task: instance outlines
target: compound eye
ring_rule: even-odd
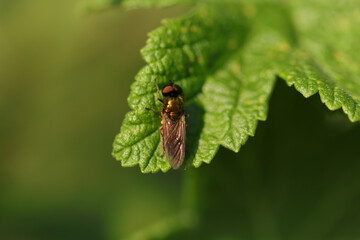
[[[182,95],[183,92],[181,87],[177,85],[176,86],[175,84],[174,89],[179,95]]]
[[[162,93],[165,95],[173,91],[175,89],[171,86],[167,86],[163,89]]]

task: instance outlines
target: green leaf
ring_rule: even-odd
[[[290,86],[294,85],[295,89],[302,93],[305,97],[309,97],[318,92],[323,103],[331,110],[342,108],[347,115],[352,122],[360,120],[360,94],[350,91],[360,88],[353,88],[350,81],[338,78],[331,74],[326,72],[323,67],[322,67],[304,51],[300,49],[298,49],[291,54],[290,60],[290,64],[283,66],[279,74],[287,83]],[[343,85],[340,83],[345,83],[348,82],[348,85]]]
[[[142,172],[155,172],[159,170],[167,171],[170,167],[165,157],[161,157],[163,151],[159,129],[161,125],[159,117],[152,112],[146,111],[145,108],[161,109],[161,103],[156,100],[156,93],[155,78],[161,87],[167,84],[169,80],[175,80],[184,90],[188,106],[186,111],[190,109],[190,114],[195,116],[202,112],[198,95],[207,77],[212,76],[218,69],[222,69],[235,54],[234,53],[243,43],[247,33],[245,25],[245,20],[239,13],[241,9],[236,4],[219,8],[215,7],[202,8],[189,16],[179,19],[163,21],[163,26],[149,34],[149,38],[146,45],[142,50],[143,59],[149,64],[141,70],[136,77],[136,81],[131,88],[131,93],[128,100],[130,106],[134,111],[129,112],[126,116],[119,135],[115,138],[113,154],[117,160],[121,160],[123,166],[132,166],[139,164]],[[189,145],[191,139],[195,139],[201,129],[201,118],[197,117],[188,123],[199,126],[196,130],[190,126],[187,135],[192,136],[187,144],[187,159],[196,152],[196,143]]]
[[[295,49],[289,57],[289,62],[283,66],[280,76],[286,80],[289,85],[295,85],[293,86],[307,98],[319,91],[322,102],[331,110],[335,110],[341,107],[348,116],[351,121],[356,121],[360,120],[360,56],[356,50],[360,44],[360,5],[354,1],[347,1],[345,5],[342,1],[333,1],[330,5],[328,1],[320,0],[315,1],[295,1],[293,4],[295,22],[298,27],[301,44],[299,48]]]
[[[325,39],[333,25],[326,30],[326,25],[313,37],[311,32],[315,31],[311,23],[300,23],[296,17],[305,18],[302,14],[308,13],[307,5],[295,2],[293,6],[297,25],[293,24],[290,8],[281,4],[214,4],[202,5],[188,17],[163,21],[163,26],[150,33],[146,46],[142,50],[142,54],[147,64],[137,75],[128,100],[130,107],[134,110],[127,114],[119,135],[115,138],[113,156],[122,161],[122,166],[132,166],[139,164],[142,172],[166,171],[171,168],[163,154],[162,140],[159,131],[161,126],[159,117],[152,112],[145,111],[145,107],[159,110],[162,104],[156,100],[155,78],[162,88],[170,80],[175,80],[184,90],[186,98],[186,112],[191,115],[188,121],[185,167],[200,166],[202,162],[209,163],[215,155],[220,145],[237,152],[250,136],[254,136],[258,120],[266,120],[268,101],[278,75],[307,98],[319,92],[322,101],[332,110],[342,107],[352,122],[360,120],[360,97],[359,68],[360,59],[347,45],[335,43],[337,34],[331,39]],[[345,35],[353,49],[359,40],[354,38],[360,32],[355,28],[348,28],[358,33]],[[354,6],[354,11],[345,26],[360,22],[356,14],[359,9]],[[328,53],[332,45],[338,55],[338,59]],[[324,18],[331,22],[331,18],[335,13],[330,11],[329,16]],[[340,26],[337,35],[345,32]],[[327,44],[321,45],[322,37]],[[296,33],[298,24],[301,31]]]
[[[243,50],[233,56],[226,65],[212,76],[208,78],[203,88],[204,96],[202,101],[205,111],[204,122],[205,120],[204,129],[200,137],[199,149],[193,161],[194,166],[198,167],[203,162],[209,163],[215,155],[220,144],[229,149],[237,152],[250,136],[254,136],[258,120],[266,120],[267,110],[268,108],[267,103],[274,84],[275,78],[274,66],[277,60],[272,58],[281,56],[278,54],[274,54],[273,46],[279,43],[280,39],[277,34],[259,34],[251,38]],[[268,54],[268,58],[263,56]]]

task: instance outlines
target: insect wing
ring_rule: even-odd
[[[178,120],[173,120],[168,117],[164,113],[163,134],[163,145],[165,153],[168,159],[170,164],[174,169],[178,169],[182,164],[184,160],[185,154],[185,150],[186,128],[185,117],[184,113]]]

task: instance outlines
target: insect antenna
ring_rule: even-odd
[[[163,103],[163,100],[159,98],[159,91],[160,91],[158,86],[156,78],[154,79],[157,90],[157,94],[156,97],[157,95],[157,100],[158,100]]]

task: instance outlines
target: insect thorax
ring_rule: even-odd
[[[163,109],[163,113],[167,113],[171,118],[177,118],[181,116],[184,112],[183,105],[183,101],[181,97],[176,97],[174,98],[165,98],[164,101]]]

